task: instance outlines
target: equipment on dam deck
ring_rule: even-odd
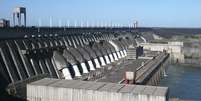
[[[146,86],[140,85],[114,84],[116,83],[97,82],[86,81],[74,80],[63,80],[46,78],[41,80],[33,82],[27,85],[27,100],[32,101],[168,101],[168,88],[166,87]]]
[[[138,46],[136,50],[137,54],[138,57],[143,55],[144,54],[144,50],[142,46]]]
[[[129,60],[136,59],[138,59],[139,56],[143,55],[143,47],[140,46],[136,47],[132,46],[134,45],[130,45],[128,48],[127,53],[127,57],[125,57]]]
[[[130,59],[137,59],[137,57],[136,48],[132,45],[131,44],[128,48],[127,53],[127,57],[125,57],[129,60]]]
[[[10,21],[5,19],[0,19],[0,27],[5,27],[3,28],[7,27],[10,27]]]
[[[124,72],[123,82],[121,83],[128,84],[135,84],[136,76],[136,70],[137,72],[136,68],[137,69],[134,65],[134,63],[133,65],[134,60],[128,60],[128,61],[133,63],[126,64],[125,63],[124,68],[131,68],[129,69],[128,70]]]
[[[134,84],[135,80],[135,73],[132,71],[127,71],[125,72],[125,76],[124,80],[125,78],[125,83],[128,84]]]

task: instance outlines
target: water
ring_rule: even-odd
[[[126,57],[127,55],[126,50],[123,50],[123,52],[125,55]]]
[[[112,54],[109,54],[109,56],[111,60],[111,62],[114,62],[114,58],[113,58]]]
[[[115,60],[118,60],[117,54],[115,53],[113,53]]]
[[[64,68],[62,71],[63,74],[65,79],[72,80],[71,74],[70,73],[68,69],[69,68]]]
[[[103,57],[100,57],[101,65],[103,66],[107,65],[106,64],[104,60]]]
[[[89,61],[88,62],[90,69],[91,70],[95,70],[94,66],[91,60]]]
[[[81,66],[83,70],[83,73],[89,73],[89,71],[88,71],[85,63],[81,63]]]
[[[168,76],[162,79],[160,83],[160,86],[165,86],[169,87],[170,92],[169,93],[170,97],[172,97],[182,99],[190,99],[198,101],[201,101],[201,68],[200,67],[196,67],[191,65],[170,65],[167,71]]]
[[[120,52],[117,52],[118,58],[121,58]]]
[[[108,56],[107,55],[104,56],[106,60],[107,65],[108,64],[110,64],[110,61]]]
[[[101,68],[100,64],[97,58],[95,59],[94,59],[96,66],[96,68]]]
[[[77,65],[73,65],[73,68],[75,72],[75,76],[81,76],[81,74],[79,70]]]
[[[120,51],[121,56],[124,57],[125,57],[124,53],[122,52],[124,51]]]

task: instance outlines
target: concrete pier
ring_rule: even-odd
[[[155,85],[157,85],[159,82],[162,76],[163,78],[164,74],[164,73],[166,69],[167,64],[168,66],[169,58],[169,54],[165,53],[162,53],[156,57],[154,58],[156,59],[154,59],[137,70],[136,75],[137,75],[136,79],[136,83],[139,84]]]

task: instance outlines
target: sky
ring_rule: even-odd
[[[27,26],[50,26],[50,22],[52,22],[52,26],[77,25],[93,26],[98,25],[122,25],[127,26],[131,24],[135,21],[138,21],[140,27],[197,27],[201,28],[201,0],[0,0],[0,18],[3,18],[11,20],[11,26],[12,24],[12,13],[14,8],[18,6],[22,6],[26,7],[27,11]]]

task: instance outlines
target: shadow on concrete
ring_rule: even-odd
[[[0,101],[26,101],[26,100],[13,96],[9,95],[6,90],[7,85],[9,84],[5,78],[4,79],[3,75],[0,74]]]

